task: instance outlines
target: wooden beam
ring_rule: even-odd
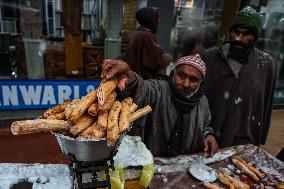
[[[233,21],[234,17],[238,11],[240,6],[241,0],[228,0],[224,1],[223,15],[221,21],[221,23],[219,31],[219,38],[221,41],[222,42],[229,39],[229,29]]]

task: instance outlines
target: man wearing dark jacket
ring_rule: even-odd
[[[261,29],[261,20],[259,15],[252,7],[246,7],[236,15],[230,28],[230,41],[224,44],[219,48],[212,49],[208,50],[204,53],[203,58],[207,65],[207,71],[204,88],[205,88],[205,93],[208,98],[213,121],[216,138],[220,147],[224,147],[249,143],[256,145],[264,144],[266,140],[269,131],[272,108],[272,103],[277,74],[277,65],[274,59],[266,53],[262,52],[254,47],[255,42]]]
[[[150,105],[154,111],[150,115],[146,117],[147,121],[144,136],[144,142],[154,156],[172,156],[182,154],[205,151],[212,155],[218,150],[218,146],[213,135],[211,124],[211,116],[206,96],[203,93],[203,82],[206,70],[205,64],[201,59],[199,55],[183,57],[178,60],[176,67],[172,72],[167,80],[144,80],[138,75],[131,71],[127,63],[119,60],[107,60],[103,66],[103,79],[107,80],[115,77],[119,79],[118,87],[123,90],[126,96],[133,96],[137,105],[141,107],[146,105]]]

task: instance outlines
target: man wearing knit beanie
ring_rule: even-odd
[[[261,20],[260,15],[256,10],[251,7],[247,6],[239,12],[237,14],[234,18],[233,22],[230,28],[230,31],[238,27],[244,27],[250,30],[255,37],[257,38],[261,31]]]
[[[260,14],[256,12],[256,10],[248,6],[236,14],[238,15],[236,15],[230,28],[230,48],[229,55],[232,59],[236,60],[241,63],[246,63],[251,52],[254,46],[254,44],[261,30],[261,21]]]
[[[206,64],[207,72],[204,84],[205,93],[209,101],[210,108],[212,115],[212,123],[219,146],[224,147],[250,143],[256,145],[264,144],[266,140],[269,131],[272,108],[273,97],[277,74],[277,65],[275,60],[268,54],[257,49],[254,45],[260,33],[261,27],[261,22],[259,14],[252,7],[246,7],[237,13],[230,28],[230,41],[226,42],[219,47],[208,50],[201,56]]]
[[[135,122],[133,127],[142,129],[141,136],[144,142],[154,156],[173,156],[177,155],[203,151],[212,156],[218,149],[218,147],[211,124],[211,115],[207,99],[203,92],[203,81],[206,76],[206,67],[199,55],[181,57],[177,62],[175,69],[171,73],[167,80],[144,80],[137,74],[130,70],[129,65],[125,62],[117,60],[107,60],[103,65],[103,79],[106,80],[116,78],[119,80],[118,88],[123,92],[118,92],[118,96],[123,95],[135,97],[135,102],[140,107],[150,105],[153,109],[152,113],[142,120]]]

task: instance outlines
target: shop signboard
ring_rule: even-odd
[[[0,80],[0,110],[33,109],[46,109],[61,103],[66,99],[80,98],[98,87],[100,80]]]

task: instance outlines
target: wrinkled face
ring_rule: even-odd
[[[241,57],[246,54],[250,47],[253,43],[255,39],[255,38],[252,32],[250,32],[247,28],[243,28],[237,27],[238,28],[233,28],[230,34],[231,48],[231,54],[237,57]]]
[[[203,80],[203,78],[200,72],[200,71],[193,67],[188,65],[181,65],[177,67],[174,74],[174,81],[176,89],[180,92],[185,95],[189,95],[196,91],[199,86]]]

